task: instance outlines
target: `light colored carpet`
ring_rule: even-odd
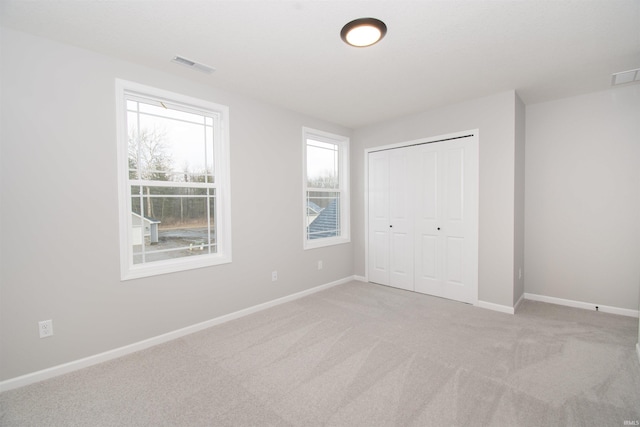
[[[640,420],[640,365],[635,351],[637,319],[524,300],[515,317],[459,303],[372,284],[352,282],[128,356],[0,395],[2,426],[442,426],[620,426]]]

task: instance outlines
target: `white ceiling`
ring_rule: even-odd
[[[352,128],[514,88],[527,104],[610,88],[612,73],[640,67],[640,0],[554,1],[528,0],[495,1],[485,0],[425,0],[419,1],[397,0],[236,1],[44,0],[0,0],[0,13],[2,25],[129,60],[216,87],[239,93]],[[358,17],[374,17],[385,21],[389,33],[379,44],[363,49],[346,46],[338,35],[343,25]],[[216,73],[204,74],[170,62],[176,54],[215,67]]]

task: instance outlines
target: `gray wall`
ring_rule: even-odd
[[[526,277],[525,288],[528,293],[635,310],[639,302],[640,252],[640,85],[631,85],[581,96],[527,106],[526,146]]]
[[[349,130],[172,76],[76,48],[2,28],[1,123],[1,220],[0,381],[103,352],[352,275],[353,251],[352,244],[302,251],[301,134],[302,125],[349,136]],[[123,282],[119,281],[119,261],[114,79],[118,77],[230,106],[233,260],[231,264]],[[37,321],[53,319],[54,337],[38,339]],[[271,283],[271,270],[279,270],[279,281]],[[324,260],[324,270],[316,270],[319,259]]]
[[[479,300],[513,308],[514,294],[514,261],[516,256],[514,250],[515,210],[515,114],[517,99],[514,90],[503,93],[362,128],[354,131],[352,141],[352,238],[354,245],[355,274],[365,276],[364,181],[364,149],[383,145],[403,142],[466,130],[479,129],[480,186],[479,191]]]

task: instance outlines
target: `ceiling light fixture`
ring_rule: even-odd
[[[386,34],[387,28],[383,21],[373,18],[360,18],[347,23],[342,29],[340,34],[343,41],[348,44],[355,47],[365,47],[373,45],[382,39]]]

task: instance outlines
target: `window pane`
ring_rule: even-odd
[[[204,177],[208,175],[208,182],[212,182],[212,172],[213,156],[212,141],[207,141],[207,132],[204,126],[154,117],[140,117],[140,128],[135,136],[134,144],[138,150],[138,165],[142,179],[150,179],[162,181],[193,182],[205,182]]]
[[[340,236],[340,192],[307,191],[307,239],[315,239]]]
[[[132,179],[138,179],[138,149],[136,137],[138,130],[137,123],[137,113],[127,113],[128,133],[128,156],[129,178]]]
[[[213,126],[204,124],[207,117],[213,124],[213,119],[205,116],[147,104],[140,102],[140,109],[148,114],[129,111],[127,115],[129,138],[129,159],[130,177],[149,180],[183,182],[214,182],[213,171]]]
[[[215,166],[214,159],[214,134],[212,126],[206,126],[205,129],[206,134],[205,135],[205,156],[207,176],[205,182],[209,182],[211,183],[215,182]]]
[[[191,188],[131,186],[132,224],[132,240],[134,259],[134,264],[217,252],[215,225],[215,189]]]
[[[204,243],[201,240],[195,243],[190,243],[189,247],[180,247],[172,249],[155,250],[154,246],[152,250],[143,251],[134,249],[133,258],[135,264],[154,262],[172,259],[202,255],[213,253],[214,251],[209,252],[212,245]]]
[[[307,157],[306,161],[307,173],[307,186],[313,188],[328,188],[335,189],[339,188],[339,147],[335,144],[326,143],[309,139],[307,139]]]
[[[209,204],[210,220],[209,224],[210,228],[210,253],[217,253],[217,224],[216,203],[215,192],[213,196],[209,198]],[[212,190],[213,192],[216,190]]]

